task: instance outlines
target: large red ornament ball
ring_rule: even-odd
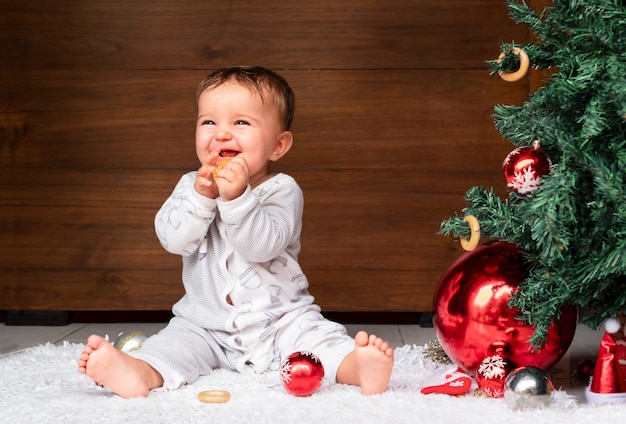
[[[517,148],[508,154],[503,163],[502,167],[504,176],[508,187],[517,193],[523,195],[533,193],[541,184],[541,178],[550,173],[550,169],[552,165],[550,159],[539,148],[538,144],[532,147],[521,147]]]
[[[482,393],[490,397],[497,398],[504,397],[504,386],[507,376],[518,367],[513,361],[499,354],[495,354],[484,358],[477,369],[476,378],[476,382]]]
[[[439,342],[449,358],[473,376],[483,359],[494,354],[500,354],[510,359],[519,366],[534,366],[547,371],[564,355],[573,340],[578,317],[577,307],[568,305],[562,309],[560,319],[555,318],[540,349],[535,349],[528,342],[534,332],[534,328],[517,319],[519,310],[508,305],[512,293],[526,277],[527,273],[518,246],[505,242],[497,242],[463,254],[444,272],[437,287],[433,302],[433,322]]]
[[[309,352],[294,352],[287,357],[282,363],[280,372],[283,385],[288,392],[296,396],[308,396],[316,392],[323,382],[324,374],[324,369],[320,360],[313,354]]]

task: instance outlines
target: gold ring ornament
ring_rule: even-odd
[[[201,402],[206,403],[227,403],[230,399],[231,395],[228,391],[222,390],[208,390],[206,391],[202,391],[197,394],[198,398]]]
[[[464,217],[463,221],[468,223],[470,227],[470,235],[469,239],[465,238],[461,238],[460,243],[462,248],[467,251],[471,251],[475,249],[478,245],[480,240],[480,226],[479,222],[475,216],[471,215],[468,215]]]
[[[514,82],[518,81],[523,78],[526,74],[530,66],[530,59],[525,51],[518,47],[514,47],[510,49],[512,53],[519,56],[520,64],[519,69],[514,72],[505,72],[499,69],[498,72],[499,76],[505,81],[510,82]],[[498,56],[498,63],[500,63],[507,53],[503,52]]]

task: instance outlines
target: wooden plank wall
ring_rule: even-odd
[[[442,221],[464,206],[464,192],[474,184],[493,186],[506,194],[500,168],[503,158],[513,147],[496,132],[490,116],[496,103],[522,103],[530,90],[527,80],[512,85],[489,75],[484,61],[497,57],[500,41],[527,41],[527,28],[512,24],[502,0],[358,0],[174,1],[2,0],[0,14],[0,310],[167,310],[181,294],[180,259],[163,251],[154,234],[153,217],[181,174],[198,166],[194,148],[194,93],[197,83],[211,69],[232,64],[257,64],[277,70],[289,80],[298,98],[294,148],[275,169],[290,173],[300,182],[306,197],[301,263],[321,307],[328,311],[430,311],[433,291],[442,272],[462,251],[455,241],[436,234]]]

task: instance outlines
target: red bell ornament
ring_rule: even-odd
[[[504,161],[502,166],[504,177],[508,187],[518,194],[523,195],[532,193],[540,186],[542,177],[549,174],[552,165],[550,160],[547,155],[540,150],[538,141],[535,141],[532,147],[521,147],[517,148],[508,154]]]
[[[294,352],[287,357],[282,363],[280,374],[282,379],[283,385],[288,392],[296,396],[309,396],[316,392],[323,382],[324,374],[324,369],[320,360],[313,354],[309,352]]]
[[[463,254],[444,272],[437,286],[433,302],[433,322],[437,337],[443,349],[453,362],[474,376],[482,360],[494,354],[500,354],[521,366],[534,366],[547,371],[564,355],[573,340],[578,317],[576,306],[567,306],[562,309],[560,319],[555,318],[540,349],[535,349],[528,342],[534,332],[534,328],[517,319],[519,310],[508,305],[512,293],[528,275],[517,245],[504,242],[496,242]]]

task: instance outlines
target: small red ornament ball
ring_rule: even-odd
[[[508,154],[504,161],[502,166],[504,177],[508,187],[518,194],[524,195],[534,192],[541,184],[541,177],[550,174],[551,162],[547,155],[540,150],[538,143],[531,147],[521,147],[517,148]]]
[[[589,379],[593,374],[595,367],[595,362],[589,359],[585,359],[580,361],[577,365],[576,370],[577,375],[581,378],[585,379]]]
[[[294,352],[287,357],[282,363],[280,372],[283,385],[288,392],[296,396],[309,396],[316,392],[321,385],[324,377],[324,369],[320,360],[313,354],[309,352]]]
[[[476,381],[483,394],[495,398],[500,398],[504,397],[504,386],[507,376],[518,367],[513,361],[499,354],[486,357],[479,366],[476,375]]]

